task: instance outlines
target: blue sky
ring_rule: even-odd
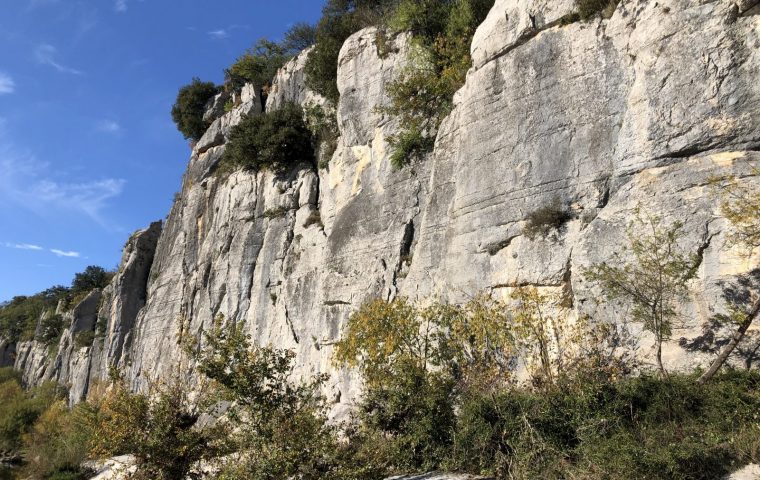
[[[0,18],[0,302],[21,294],[31,294],[56,284],[68,285],[75,273],[92,264],[114,269],[119,262],[122,247],[131,232],[167,215],[189,156],[188,144],[173,126],[169,113],[179,87],[195,76],[221,83],[224,68],[260,37],[279,39],[292,22],[315,22],[324,2],[297,0],[260,1],[228,0],[6,0]]]

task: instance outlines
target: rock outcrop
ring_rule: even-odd
[[[361,388],[353,373],[333,368],[330,349],[351,312],[368,299],[404,295],[422,301],[435,297],[456,303],[484,290],[505,299],[516,286],[531,285],[564,295],[571,316],[593,314],[598,320],[621,321],[626,312],[600,303],[600,292],[583,280],[582,269],[619,253],[634,208],[639,206],[666,219],[684,221],[684,246],[702,255],[698,276],[689,286],[693,296],[683,307],[685,321],[674,337],[695,338],[708,318],[723,309],[720,282],[748,269],[752,262],[725,245],[728,226],[708,185],[713,176],[737,175],[760,188],[760,180],[747,164],[760,162],[760,16],[755,14],[757,1],[622,0],[611,18],[571,23],[574,1],[498,0],[472,44],[473,66],[455,100],[455,108],[439,130],[434,152],[426,159],[400,170],[391,169],[386,139],[398,126],[374,107],[388,101],[384,90],[406,64],[408,37],[396,36],[387,56],[378,53],[374,28],[351,35],[341,51],[337,74],[341,97],[337,109],[340,138],[327,170],[306,161],[286,174],[238,171],[225,178],[214,174],[231,127],[244,116],[273,110],[288,102],[326,104],[304,84],[305,51],[281,70],[263,109],[253,86],[248,86],[238,107],[222,115],[218,99],[208,105],[213,124],[194,148],[181,191],[156,242],[159,226],[132,239],[115,282],[102,293],[101,317],[107,318],[106,337],[89,348],[73,351],[68,339],[91,320],[73,318],[54,359],[45,357],[38,344],[16,346],[16,364],[30,383],[51,377],[71,385],[75,401],[111,366],[120,366],[135,389],[145,388],[151,378],[169,375],[183,359],[179,340],[189,335],[198,338],[217,316],[244,325],[258,343],[296,350],[299,374],[331,373],[330,393],[339,415]],[[522,233],[529,214],[555,201],[569,209],[571,220],[548,236],[532,239]],[[667,345],[664,362],[671,368],[690,368],[707,360],[673,342]],[[651,358],[652,338],[640,333],[640,358]]]

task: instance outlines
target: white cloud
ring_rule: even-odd
[[[0,72],[0,95],[13,93],[15,90],[15,83],[12,78],[8,75],[4,73]]]
[[[103,120],[98,122],[96,126],[96,130],[100,132],[107,133],[111,133],[113,134],[122,132],[122,127],[118,122],[111,120]]]
[[[4,247],[25,250],[40,251],[44,250],[44,248],[37,245],[24,243],[20,244],[10,243],[7,242],[3,244],[6,246]]]
[[[126,12],[128,8],[127,1],[128,0],[115,0],[114,7],[115,11],[120,12]]]
[[[110,224],[103,215],[103,210],[107,207],[110,200],[120,195],[126,182],[121,179],[108,178],[96,180],[62,181],[66,176],[65,172],[55,171],[48,163],[39,161],[29,152],[19,148],[9,141],[4,132],[4,122],[0,117],[0,204],[12,204],[43,216],[53,214],[67,213],[86,216],[107,229]]]
[[[50,251],[54,254],[59,257],[76,258],[78,258],[82,255],[78,252],[74,251],[65,251],[58,249],[51,249]]]
[[[209,36],[213,39],[218,40],[224,39],[229,37],[229,34],[227,30],[223,29],[217,29],[219,30],[215,30],[207,32]]]
[[[50,66],[54,68],[59,72],[77,75],[83,75],[82,71],[70,67],[57,62],[55,58],[57,50],[54,46],[47,44],[40,44],[35,51],[35,57],[39,64]]]

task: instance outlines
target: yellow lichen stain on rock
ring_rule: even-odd
[[[371,165],[373,157],[373,150],[368,146],[353,146],[351,149],[355,157],[359,160],[356,166],[356,169],[352,186],[351,194],[354,195],[358,194],[362,189],[361,175],[366,168]]]
[[[731,152],[723,152],[714,154],[709,157],[713,162],[715,164],[722,167],[728,167],[732,165],[736,159],[744,158],[747,152],[737,151]]]

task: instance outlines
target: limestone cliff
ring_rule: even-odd
[[[30,383],[50,377],[71,385],[75,401],[112,366],[120,366],[135,389],[145,387],[148,379],[167,374],[181,357],[180,336],[197,336],[218,315],[243,324],[259,343],[296,350],[299,373],[331,372],[330,393],[339,410],[349,404],[360,388],[354,375],[331,366],[331,346],[351,312],[368,299],[404,295],[423,301],[433,297],[456,302],[483,291],[504,297],[517,285],[533,285],[563,294],[573,315],[592,314],[600,320],[621,321],[626,312],[598,304],[599,294],[579,275],[585,265],[605,261],[620,248],[635,205],[685,223],[684,246],[700,254],[702,261],[685,311],[684,326],[673,336],[693,339],[710,316],[722,309],[719,282],[749,268],[749,262],[725,246],[727,225],[707,184],[711,176],[736,174],[760,186],[747,163],[760,160],[760,21],[755,0],[623,0],[610,19],[566,23],[574,1],[498,0],[472,42],[473,66],[428,158],[398,171],[391,168],[386,138],[397,126],[374,107],[388,101],[384,88],[406,63],[407,37],[397,36],[388,56],[379,56],[373,28],[356,33],[343,45],[338,66],[340,140],[327,169],[317,169],[310,161],[280,177],[268,172],[237,172],[224,179],[211,173],[222,154],[229,129],[244,115],[262,114],[262,105],[251,86],[244,90],[237,108],[226,114],[210,105],[211,128],[194,147],[180,193],[162,228],[157,224],[131,238],[114,284],[68,313],[72,325],[53,356],[36,343],[15,345],[15,361]],[[264,108],[273,110],[287,101],[321,105],[325,101],[305,86],[303,68],[307,50],[281,70]],[[521,233],[529,213],[556,200],[571,206],[573,219],[553,235],[532,240]],[[70,337],[98,316],[107,320],[104,334],[89,349],[73,350]],[[706,359],[670,343],[664,358],[670,368],[693,366]],[[651,338],[640,334],[640,358],[651,358]],[[3,357],[13,347],[0,345]]]

